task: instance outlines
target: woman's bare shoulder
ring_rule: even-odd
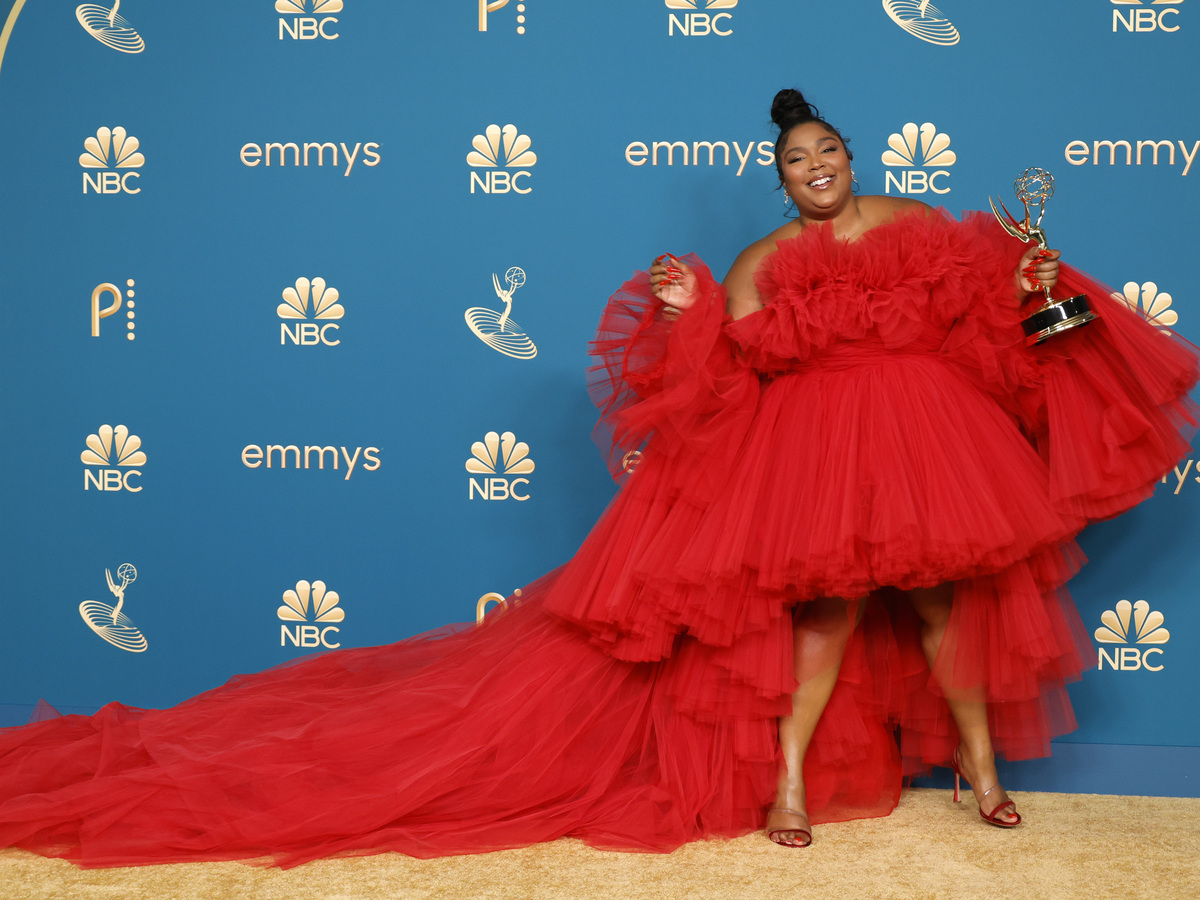
[[[922,211],[926,217],[936,215],[937,211],[922,201],[907,197],[880,195],[865,195],[858,198],[859,209],[872,220],[872,226],[889,222],[901,215],[909,212]]]
[[[735,260],[724,279],[728,299],[727,312],[736,319],[762,308],[762,303],[753,278],[762,260],[777,250],[779,242],[799,235],[800,226],[794,219],[746,247]]]
[[[779,242],[800,235],[800,228],[797,220],[792,220],[751,244],[741,251],[730,268],[725,281],[728,287],[731,278],[753,280],[754,274],[762,260],[776,250]]]

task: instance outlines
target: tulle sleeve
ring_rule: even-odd
[[[1085,292],[1100,320],[1052,338],[1030,352],[1037,362],[1040,385],[1031,410],[1037,447],[1050,468],[1052,501],[1064,512],[1090,520],[1113,517],[1149,496],[1162,475],[1186,455],[1197,424],[1197,407],[1187,394],[1197,384],[1197,348],[1170,330],[1154,326],[1146,317],[1113,297],[1110,289],[1078,271],[1063,265],[1056,294],[1065,297]]]
[[[663,303],[651,294],[649,274],[639,271],[610,298],[589,351],[597,362],[588,371],[589,393],[601,412],[595,435],[615,477],[622,473],[627,456],[655,436],[656,449],[675,460],[685,456],[697,488],[704,488],[704,470],[727,468],[758,401],[758,376],[734,355],[722,328],[725,322],[725,291],[699,259],[690,254],[681,259],[695,270],[698,284],[697,302],[672,321],[662,317]]]
[[[1063,264],[1055,294],[1058,298],[1086,293],[1100,318],[1084,327],[1054,336],[1035,348],[1026,347],[1019,321],[1043,303],[1040,294],[1031,295],[1020,309],[1015,301],[1013,279],[1018,261],[1026,247],[1006,234],[990,214],[972,212],[963,218],[962,234],[973,246],[971,271],[960,278],[947,278],[934,288],[935,306],[938,292],[971,289],[972,303],[952,329],[944,349],[968,369],[1017,418],[1048,465],[1050,500],[1062,514],[1087,522],[1117,515],[1149,496],[1161,476],[1186,454],[1197,422],[1196,407],[1187,394],[1197,382],[1197,348],[1113,297],[1112,290],[1077,270]]]

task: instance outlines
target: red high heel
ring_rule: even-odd
[[[783,847],[801,848],[808,847],[812,842],[811,826],[806,812],[785,808],[776,807],[768,810],[768,819],[771,812],[780,812],[797,816],[803,820],[803,827],[796,827],[767,829],[767,836],[773,842]],[[780,839],[775,836],[789,833],[802,835],[803,839]]]
[[[979,806],[980,817],[987,823],[1002,828],[1013,828],[1022,823],[1022,818],[1015,808],[1015,802],[1010,799],[999,804],[988,813],[984,813],[982,805]],[[952,756],[951,767],[955,774],[954,802],[960,802],[960,779],[965,779],[962,773],[958,748],[956,747]],[[983,792],[983,797],[996,790],[1001,789],[999,783]],[[1009,820],[1001,817],[1007,809],[1015,816],[1015,820]]]

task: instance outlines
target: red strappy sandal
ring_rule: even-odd
[[[981,804],[979,808],[980,816],[986,823],[1003,828],[1013,828],[1022,823],[1022,818],[1016,810],[1015,802],[1010,799],[1000,803],[989,812],[985,813]],[[954,802],[960,802],[960,780],[965,780],[965,776],[962,775],[958,748],[954,749],[951,766],[955,774]],[[1002,788],[997,784],[982,793],[984,798],[991,792]],[[1009,811],[1016,818],[1011,820],[1002,817]]]

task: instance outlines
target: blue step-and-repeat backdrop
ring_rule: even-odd
[[[770,102],[779,87],[799,86],[849,138],[863,192],[911,196],[958,211],[986,207],[989,193],[1010,202],[1013,176],[1036,164],[1058,179],[1045,224],[1054,246],[1164,324],[1200,341],[1197,192],[1200,175],[1200,0],[838,0],[442,0],[246,0],[219,2],[0,0],[0,307],[3,311],[0,555],[3,577],[0,710],[11,725],[42,696],[62,709],[171,704],[231,677],[326,648],[384,643],[474,615],[485,593],[506,594],[568,558],[616,489],[589,437],[594,416],[584,390],[585,349],[607,294],[659,253],[697,251],[720,275],[741,248],[784,222],[771,153]],[[1133,759],[1195,760],[1200,734],[1194,686],[1198,681],[1200,452],[1180,461],[1145,505],[1083,535],[1091,563],[1072,585],[1097,661],[1073,691],[1081,728],[1059,744],[1139,748]],[[1051,766],[1030,787],[1078,785]]]

